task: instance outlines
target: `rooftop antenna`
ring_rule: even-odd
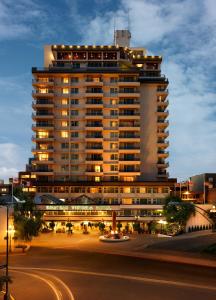
[[[113,25],[114,29],[114,45],[116,45],[116,17],[114,13]]]
[[[128,27],[127,25],[128,29],[127,27],[128,31],[130,31],[131,24],[130,23],[130,10],[128,7],[127,16],[127,23]]]

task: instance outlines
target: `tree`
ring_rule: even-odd
[[[49,224],[49,226],[53,232],[55,226],[55,222],[52,220]]]
[[[15,187],[14,190],[14,196],[15,196],[21,200],[25,200],[25,203],[16,203],[14,206],[14,225],[16,232],[16,237],[23,240],[27,241],[31,240],[33,236],[37,236],[43,225],[42,214],[41,212],[35,210],[34,198],[32,194],[30,193],[23,192],[21,187]]]
[[[182,199],[176,196],[170,196],[166,198],[165,204],[163,208],[164,216],[165,216],[168,223],[172,223],[178,225],[179,225],[179,231],[185,231],[186,224],[191,215],[195,215],[195,206],[193,203],[187,202],[182,201]]]
[[[102,232],[103,232],[105,228],[105,224],[102,222],[100,222],[98,226],[99,226],[99,230]]]
[[[67,229],[68,227],[68,232],[71,233],[72,233],[72,229],[73,225],[71,222],[67,222],[66,225]]]
[[[122,225],[119,221],[117,224],[118,231],[120,232],[120,231],[122,227]]]

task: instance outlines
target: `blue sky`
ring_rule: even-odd
[[[86,0],[0,0],[0,85],[1,89],[0,104],[0,178],[6,178],[13,175],[19,170],[23,170],[30,154],[31,144],[31,66],[41,67],[43,63],[43,44],[111,44],[113,40],[113,21],[115,16],[117,29],[123,29],[127,27],[129,10],[133,46],[141,46],[147,48],[149,54],[162,55],[164,60],[162,69],[169,79],[170,121],[170,176],[184,179],[196,173],[216,172],[216,84],[215,80],[216,68],[216,0]]]

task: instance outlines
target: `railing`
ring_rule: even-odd
[[[39,99],[41,100],[32,101],[32,104],[35,105],[47,105],[45,104],[50,105],[55,104],[51,101],[49,100],[45,100]]]
[[[45,83],[43,84],[49,83],[53,83],[54,81],[54,79],[50,79],[50,77],[48,80],[40,78],[36,78],[38,79],[32,79],[32,83]]]
[[[103,102],[101,101],[93,101],[88,100],[87,99],[86,104],[98,105],[96,104],[103,104]]]
[[[157,88],[158,93],[159,92],[163,92],[168,93],[169,92],[168,89],[164,88]]]

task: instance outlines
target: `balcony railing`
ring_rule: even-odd
[[[157,90],[159,92],[163,92],[168,93],[169,92],[168,89],[164,88],[162,88],[158,87]]]
[[[88,100],[87,99],[86,104],[97,105],[97,104],[100,105],[104,103],[100,100]]]
[[[37,100],[32,102],[33,105],[50,105],[54,104],[53,101],[46,99],[37,99]]]

